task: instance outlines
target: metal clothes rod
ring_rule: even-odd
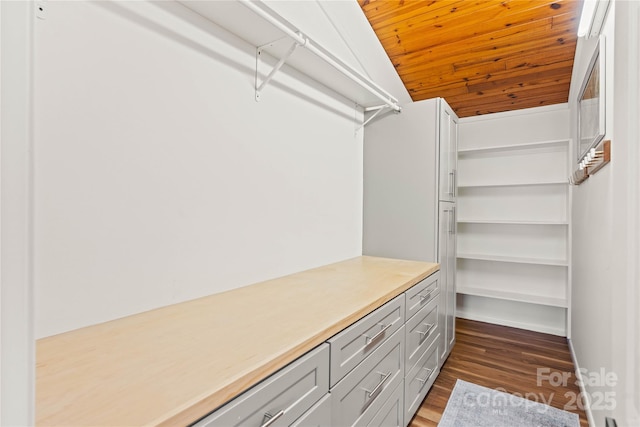
[[[393,110],[398,112],[402,110],[398,103],[397,99],[373,82],[348,65],[324,51],[315,43],[307,37],[297,32],[284,23],[284,18],[274,16],[275,12],[271,11],[270,12],[257,5],[262,2],[247,0],[238,0],[244,5],[283,32],[301,46],[306,48],[333,67],[345,76],[382,101],[387,106]]]

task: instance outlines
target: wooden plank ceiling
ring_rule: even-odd
[[[358,0],[361,7],[414,101],[436,97],[444,97],[460,117],[499,112],[567,102],[577,37],[576,33],[583,2],[577,0]]]

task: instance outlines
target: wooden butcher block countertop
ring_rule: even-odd
[[[131,426],[154,425],[177,426],[192,423],[286,365],[437,270],[438,264],[363,256],[222,293],[166,307],[38,340],[36,354],[36,424],[42,426]]]

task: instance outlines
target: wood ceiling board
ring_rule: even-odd
[[[358,0],[360,5],[372,26],[388,23],[390,24],[398,22],[402,22],[429,11],[434,12],[438,10],[443,11],[469,0],[444,0],[436,1],[414,0]]]
[[[464,98],[464,95],[468,95],[470,101],[474,99],[470,96],[482,92],[487,93],[492,90],[498,90],[508,87],[524,87],[531,86],[537,81],[560,81],[561,79],[570,80],[571,70],[571,64],[568,62],[541,67],[537,67],[529,69],[523,69],[522,73],[518,75],[509,72],[497,73],[472,79],[447,82],[438,84],[418,84],[414,87],[412,95],[421,99],[426,99],[436,96],[440,96],[444,97],[451,103],[456,103]],[[568,86],[560,91],[565,99],[568,95]],[[457,96],[462,94],[462,98]]]
[[[445,98],[461,117],[497,110],[504,111],[566,102],[577,38],[576,33],[582,1],[574,0],[438,0],[432,1],[410,0],[358,0],[363,10],[414,101],[439,96]]]
[[[486,95],[490,97],[474,95],[477,99],[473,103],[469,102],[465,102],[466,107],[459,108],[456,113],[463,117],[509,111],[535,107],[565,103],[567,102],[567,97],[558,93],[557,85],[553,85],[545,88],[538,87],[528,90],[524,90],[513,98],[503,94],[499,95]]]
[[[421,66],[425,68],[434,63],[447,63],[473,60],[476,55],[488,54],[498,57],[505,55],[516,53],[520,50],[527,49],[540,51],[555,46],[561,46],[572,41],[566,38],[567,31],[575,27],[574,19],[566,17],[568,19],[547,20],[506,29],[490,34],[483,34],[468,39],[463,42],[458,42],[434,47],[399,56],[392,60],[396,69],[401,70],[405,67],[413,67],[417,69]]]
[[[544,80],[545,81],[557,81],[561,79],[571,72],[572,67],[571,63],[566,66],[562,66],[562,63],[558,63],[559,67],[547,70],[534,71],[529,73],[517,76],[510,75],[509,77],[503,78],[486,79],[484,82],[473,83],[468,85],[468,89],[470,93],[475,92],[486,92],[493,89],[499,89],[507,87],[514,87],[518,86],[523,87],[527,85],[530,85],[536,81]]]
[[[551,8],[538,6],[542,4],[538,1],[534,3],[536,9],[528,9],[521,13],[499,6],[495,9],[495,13],[479,13],[475,10],[469,9],[468,13],[454,13],[446,19],[432,19],[422,22],[380,27],[377,31],[379,38],[383,44],[394,45],[408,54],[416,49],[423,49],[431,47],[465,40],[476,35],[487,34],[547,19],[551,19],[558,14]],[[501,19],[500,14],[512,13],[513,15]],[[464,26],[460,26],[459,21],[464,20]],[[428,38],[423,36],[428,33]]]
[[[508,81],[485,87],[483,91],[468,92],[466,87],[461,85],[457,86],[451,85],[444,89],[439,88],[437,93],[428,88],[418,94],[427,98],[435,97],[444,92],[446,98],[453,105],[461,105],[455,111],[466,111],[480,108],[491,109],[491,103],[502,104],[507,101],[511,104],[512,102],[520,103],[524,102],[533,105],[546,105],[567,102],[570,76],[561,75],[549,78],[539,77],[537,80],[533,78],[523,83],[517,82],[513,83]],[[516,94],[516,97],[508,99],[504,98],[504,94]],[[546,102],[542,104],[533,100],[542,97]],[[512,108],[519,109],[528,107]],[[566,90],[557,90],[563,88]]]
[[[562,61],[574,61],[554,47],[575,51],[575,42],[565,46],[561,46],[554,41],[550,41],[549,55],[545,50],[536,50],[534,46],[528,43],[508,49],[508,51],[499,52],[496,57],[492,56],[492,51],[487,51],[482,54],[472,56],[463,54],[451,57],[449,61],[438,61],[438,63],[428,63],[407,71],[399,70],[398,73],[407,87],[411,88],[420,82],[424,84],[434,84],[433,77],[444,83],[456,81],[465,81],[490,74],[502,72],[511,73],[515,75],[521,75],[527,69],[538,68]],[[546,62],[540,59],[546,57],[554,60]],[[535,62],[526,62],[527,58],[535,59]]]
[[[571,78],[566,76],[566,69],[564,73],[558,72],[556,76],[549,77],[543,74],[536,77],[535,76],[525,80],[515,79],[510,79],[500,80],[493,82],[487,82],[483,85],[479,84],[475,85],[476,90],[470,92],[468,87],[458,84],[452,84],[446,87],[444,90],[447,94],[447,99],[455,103],[467,98],[478,102],[479,100],[473,96],[483,95],[485,99],[498,95],[506,91],[511,91],[539,87],[542,83],[556,86],[562,86],[565,81],[567,88]],[[421,96],[428,96],[433,95],[429,88],[426,88],[417,94]],[[567,94],[560,91],[559,96],[566,100],[561,102],[566,102]],[[443,89],[437,89],[441,92]]]
[[[525,81],[530,78],[535,78],[541,74],[549,74],[549,76],[555,76],[558,69],[563,69],[565,73],[569,67],[569,74],[572,67],[573,61],[562,58],[555,58],[554,61],[526,66],[511,68],[507,68],[505,61],[493,62],[489,62],[486,64],[478,64],[468,70],[456,71],[450,72],[446,75],[441,74],[434,70],[434,73],[424,78],[419,78],[415,80],[403,79],[405,83],[415,86],[428,87],[454,85],[462,85],[470,87],[469,91],[476,91],[471,86],[488,81],[494,81],[507,78],[514,80]],[[446,70],[445,66],[440,70]]]

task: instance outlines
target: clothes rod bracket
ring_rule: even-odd
[[[299,41],[294,41],[291,46],[270,72],[261,84],[259,81],[260,77],[259,72],[259,68],[260,58],[263,52],[264,46],[257,47],[256,52],[256,62],[255,85],[255,99],[258,103],[261,98],[261,93],[262,91],[291,56],[294,52],[298,46],[306,44],[306,38],[303,43],[297,42]]]
[[[283,64],[286,60],[293,52],[297,46],[303,46],[308,51],[341,74],[392,109],[396,111],[402,110],[397,101],[398,100],[361,73],[335,56],[320,45],[302,33],[289,22],[270,8],[264,1],[258,0],[237,0],[247,8],[252,11],[292,40],[294,43],[286,54],[282,56],[279,63],[270,74],[271,78]],[[261,85],[256,84],[256,100],[260,99],[258,88],[263,89],[266,83],[259,84]],[[267,82],[271,79],[267,77]]]
[[[369,112],[374,112],[358,127],[357,131],[360,131],[362,129],[378,115],[385,110],[389,109],[398,115],[402,110],[396,110],[387,105],[380,105],[382,106],[368,107],[364,109],[365,114]]]

